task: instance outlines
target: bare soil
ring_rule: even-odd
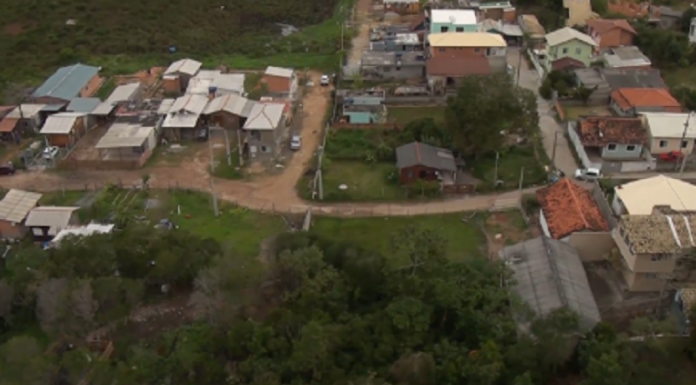
[[[488,244],[489,257],[496,260],[500,251],[507,246],[539,236],[539,228],[530,220],[530,224],[526,224],[518,211],[506,211],[504,212],[496,212],[491,214],[486,221],[485,226],[485,231]]]
[[[24,27],[23,23],[15,22],[5,25],[3,28],[4,33],[11,36],[15,36],[20,35],[23,31],[24,33]]]

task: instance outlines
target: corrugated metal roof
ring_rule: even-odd
[[[499,34],[482,32],[462,33],[450,32],[448,33],[438,33],[428,35],[428,41],[432,47],[506,47],[507,45],[503,37]]]
[[[51,242],[52,245],[57,246],[61,240],[71,236],[78,237],[82,237],[89,236],[97,234],[104,234],[112,232],[115,226],[110,224],[106,225],[91,223],[85,226],[72,227],[62,230],[57,234]]]
[[[159,115],[163,115],[167,114],[173,105],[175,101],[175,99],[163,99],[159,107],[157,112]]]
[[[66,100],[69,100],[79,95],[81,91],[100,70],[101,68],[90,66],[79,64],[63,67],[59,69],[40,86],[32,95],[34,98],[45,97],[53,97]]]
[[[154,131],[154,127],[145,127],[139,124],[114,123],[96,145],[95,148],[100,149],[117,148],[138,147],[142,145],[152,133]]]
[[[245,74],[219,74],[213,81],[211,86],[216,88],[216,93],[219,95],[223,93],[235,93],[240,94],[244,92]]]
[[[188,58],[176,61],[169,66],[165,71],[163,75],[167,75],[184,74],[192,76],[198,72],[202,65],[202,63]]]
[[[14,118],[21,118],[22,116],[25,118],[32,118],[38,115],[41,110],[45,107],[45,104],[22,104],[14,109],[5,117]]]
[[[203,113],[208,103],[208,97],[201,95],[186,95],[176,99],[169,111],[163,123],[163,127],[180,127],[184,128],[195,127],[201,114]]]
[[[431,17],[432,23],[450,23],[454,25],[477,25],[477,20],[476,15],[474,10],[448,9],[440,9],[438,10],[432,10],[431,13],[432,13]]]
[[[96,107],[92,110],[90,114],[93,115],[97,116],[106,115],[110,114],[116,106],[116,105],[109,102],[102,102]]]
[[[293,78],[292,77],[294,73],[294,70],[290,68],[282,68],[280,67],[268,66],[265,72],[265,75],[281,77],[289,78]]]
[[[73,98],[66,108],[67,112],[74,112],[91,113],[95,108],[101,104],[101,100],[98,98]]]
[[[15,189],[11,189],[0,202],[0,220],[3,220],[16,223],[22,222],[30,211],[31,209],[35,207],[42,196],[42,194]]]
[[[589,36],[581,32],[569,27],[564,27],[564,28],[554,31],[550,33],[546,34],[545,38],[548,45],[552,46],[556,46],[563,43],[567,42],[571,40],[578,40],[583,42],[596,48],[597,43]]]
[[[420,165],[439,170],[449,171],[453,172],[457,170],[455,161],[452,152],[446,149],[440,148],[423,143],[415,142],[400,146],[396,149],[397,167],[400,169]]]
[[[78,207],[46,206],[32,208],[26,218],[25,226],[30,227],[49,227],[48,235],[54,236],[60,231],[68,227],[70,223],[70,220],[74,212],[80,208]]]
[[[125,101],[128,101],[134,98],[135,94],[139,91],[141,87],[141,83],[128,83],[130,84],[121,85],[115,88],[106,100],[107,102],[114,103]]]
[[[659,175],[654,177],[643,179],[628,183],[615,187],[615,193],[621,201],[628,214],[633,215],[651,215],[655,206],[668,206],[674,210],[679,211],[696,211],[696,186],[689,183],[662,175]]]
[[[241,96],[232,94],[217,97],[210,101],[205,109],[204,114],[210,114],[224,111],[239,116],[247,118],[248,117],[254,102],[247,99]],[[252,106],[247,107],[251,102]]]
[[[248,130],[275,130],[279,125],[284,113],[285,106],[284,104],[270,103],[255,103],[250,113],[249,117],[245,123],[243,129]]]
[[[70,133],[77,119],[87,115],[83,113],[71,112],[64,112],[49,116],[41,129],[40,134],[66,134]]]

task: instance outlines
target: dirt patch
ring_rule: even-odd
[[[22,23],[16,22],[15,23],[11,23],[4,26],[3,29],[4,33],[11,36],[15,36],[20,35],[23,31],[24,33],[24,26]]]
[[[137,81],[149,87],[157,83],[161,74],[167,69],[164,67],[152,67],[152,68],[139,71],[136,73],[128,75],[118,75],[114,77],[115,85],[122,85],[132,83]]]
[[[521,213],[515,210],[491,213],[485,223],[485,231],[488,245],[489,257],[496,260],[500,251],[504,248],[522,241],[538,237],[540,234],[538,227],[531,219],[528,225]]]

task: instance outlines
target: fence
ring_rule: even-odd
[[[418,105],[419,107],[426,106],[442,106],[446,105],[447,101],[447,96],[404,96],[388,95],[383,102],[387,105],[397,106],[404,105]]]
[[[334,123],[331,125],[331,129],[357,130],[401,130],[405,126],[395,123],[371,124],[362,124],[340,123]]]
[[[545,72],[543,68],[541,66],[537,58],[534,54],[531,49],[527,49],[527,54],[530,61],[533,65],[538,74],[540,79],[543,79],[545,76]]]

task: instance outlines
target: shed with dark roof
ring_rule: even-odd
[[[451,151],[441,148],[418,142],[413,142],[408,144],[401,146],[396,149],[397,166],[399,168],[400,180],[401,184],[409,184],[419,180],[427,180],[432,181],[441,179],[444,173],[456,173],[457,168],[455,159]]]

